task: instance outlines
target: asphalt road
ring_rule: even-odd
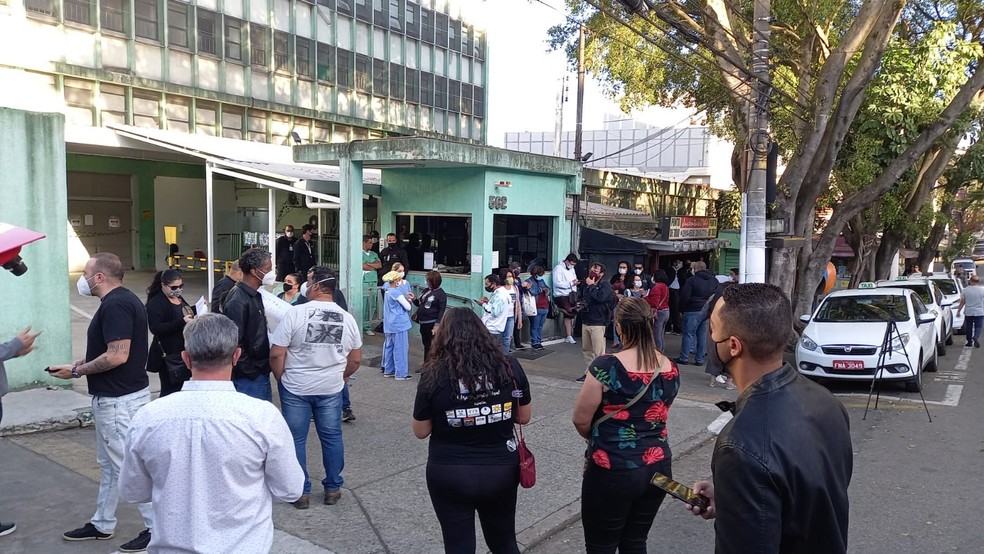
[[[924,375],[924,396],[933,422],[929,420],[917,393],[904,393],[900,385],[884,385],[879,405],[863,419],[869,384],[823,383],[843,401],[850,414],[854,452],[854,473],[850,489],[851,509],[849,552],[869,554],[908,552],[981,552],[984,539],[980,513],[984,513],[984,500],[980,493],[984,463],[984,437],[978,417],[984,406],[980,391],[984,390],[984,350],[963,348],[960,335],[941,360],[939,373]],[[712,552],[714,543],[713,524],[684,512],[678,501],[667,499],[660,510],[649,537],[650,552]],[[712,442],[673,462],[674,478],[686,484],[710,476],[710,460],[713,446]],[[582,529],[577,522],[529,551],[538,554],[568,554],[584,552]],[[684,369],[682,377],[697,368]]]

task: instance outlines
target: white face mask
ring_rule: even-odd
[[[642,282],[640,281],[634,281],[634,284],[635,288],[641,288],[642,284]]]
[[[276,281],[276,271],[272,270],[266,273],[263,277],[261,282],[263,286],[269,286],[273,285]]]
[[[308,289],[308,283],[306,282],[301,285],[300,290],[300,295],[307,297]]]
[[[77,282],[77,290],[80,295],[85,296],[92,296],[92,291],[90,285],[88,281],[84,275],[80,275],[79,279]]]
[[[635,275],[640,275],[642,273],[642,269],[637,269],[639,268],[635,269],[634,270]]]
[[[405,276],[405,272],[399,272],[400,279],[403,279]]]
[[[623,275],[627,274],[627,268],[619,268],[618,271],[619,274]]]
[[[286,237],[291,238],[294,236],[294,232],[292,231],[288,231],[284,233]]]

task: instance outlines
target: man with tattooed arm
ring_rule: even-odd
[[[51,366],[48,370],[53,376],[64,379],[86,377],[89,392],[92,396],[92,407],[97,446],[96,453],[101,475],[96,511],[90,521],[82,527],[62,534],[65,541],[108,540],[113,537],[117,521],[116,510],[119,499],[118,480],[126,436],[131,421],[137,411],[151,400],[148,376],[145,369],[148,356],[148,326],[145,308],[134,293],[122,286],[124,271],[120,257],[110,253],[98,253],[89,259],[77,283],[79,295],[99,297],[100,306],[89,324],[85,359],[67,365]],[[145,550],[150,541],[153,524],[153,512],[150,502],[137,505],[147,528],[136,537],[118,548],[122,552],[140,552]]]

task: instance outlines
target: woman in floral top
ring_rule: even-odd
[[[579,433],[588,441],[586,466],[582,483],[582,518],[587,552],[645,552],[647,536],[665,493],[649,483],[656,472],[672,477],[671,456],[666,427],[668,410],[679,389],[679,374],[677,366],[657,350],[653,336],[654,312],[645,299],[625,298],[616,306],[615,323],[625,348],[617,354],[600,356],[589,366],[584,384],[574,406],[573,422]],[[639,400],[627,407],[642,390]],[[598,423],[607,413],[611,416]]]

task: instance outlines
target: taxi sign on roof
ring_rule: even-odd
[[[899,281],[906,281],[908,280],[908,276],[906,276],[902,275],[904,276],[899,276],[894,280]]]
[[[860,282],[858,286],[859,289],[872,289],[876,288],[876,286],[874,282]]]

